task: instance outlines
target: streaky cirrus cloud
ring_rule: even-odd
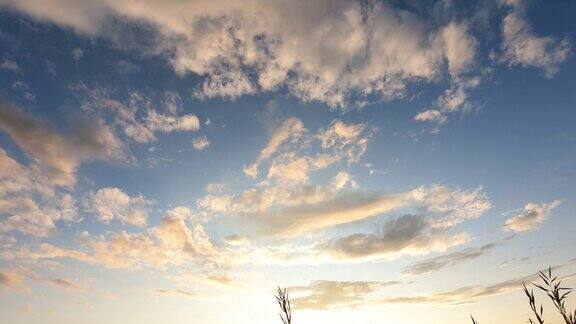
[[[419,275],[426,274],[438,271],[444,268],[450,267],[475,259],[487,254],[500,244],[498,243],[489,243],[479,247],[473,248],[469,248],[454,252],[438,256],[417,262],[406,267],[402,271],[403,274],[414,275]]]
[[[80,291],[84,290],[84,288],[68,280],[61,278],[52,278],[48,281],[54,285],[70,290],[75,291]]]
[[[307,295],[296,298],[297,304],[310,309],[323,309],[331,307],[338,307],[351,308],[375,306],[386,304],[437,304],[460,305],[473,302],[483,298],[507,293],[520,290],[523,284],[539,279],[538,274],[534,273],[520,276],[510,279],[484,284],[477,284],[459,287],[451,290],[432,293],[419,293],[408,295],[396,295],[382,296],[381,289],[390,285],[367,282],[344,282],[340,283],[322,282],[317,283],[313,282],[308,286],[300,287],[294,287],[294,292],[305,291]],[[551,268],[556,270],[574,265],[574,259]],[[574,277],[576,273],[571,273],[562,278],[569,278]],[[323,296],[327,292],[331,292],[333,296]],[[351,290],[337,288],[344,288],[351,285]],[[390,282],[395,285],[400,283]]]
[[[154,291],[156,295],[162,296],[173,296],[178,297],[193,298],[197,297],[197,294],[185,290],[179,289],[157,289]]]

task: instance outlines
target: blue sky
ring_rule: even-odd
[[[520,288],[539,269],[554,265],[573,285],[576,178],[576,90],[574,50],[576,4],[571,1],[369,1],[265,2],[191,1],[141,2],[0,0],[0,320],[11,323],[226,323],[258,323],[278,320],[272,294],[277,284],[292,291],[297,323],[391,322],[404,323],[462,323],[472,312],[483,322],[502,323],[526,321],[529,312]]]

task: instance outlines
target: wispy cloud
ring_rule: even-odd
[[[508,219],[504,224],[504,228],[506,231],[519,232],[523,232],[535,230],[537,228],[548,218],[552,210],[559,206],[562,202],[560,200],[556,200],[550,203],[544,203],[540,204],[536,203],[529,203],[525,205],[523,210],[517,215]]]
[[[79,291],[83,290],[83,288],[76,284],[69,281],[65,279],[59,278],[52,278],[48,281],[55,285],[63,288],[75,291]]]
[[[179,289],[157,289],[154,291],[156,295],[163,296],[172,296],[190,298],[194,298],[198,296],[194,293]]]
[[[509,12],[503,20],[502,28],[503,42],[502,48],[504,52],[502,61],[510,65],[520,65],[526,67],[533,67],[542,69],[548,77],[554,76],[557,72],[560,65],[567,60],[572,50],[572,41],[567,37],[560,39],[550,36],[540,36],[535,34],[527,19],[526,8],[528,4],[524,1],[511,2],[508,7]]]
[[[426,274],[438,271],[444,268],[451,267],[478,258],[491,252],[500,243],[491,243],[475,248],[470,248],[451,253],[438,256],[415,263],[403,269],[401,273],[412,275],[419,275]]]
[[[342,308],[352,308],[364,304],[367,300],[368,295],[385,287],[401,284],[399,281],[377,282],[355,281],[330,281],[320,280],[311,282],[308,286],[298,286],[290,287],[289,290],[295,296],[293,300],[294,306],[298,309],[319,309]]]

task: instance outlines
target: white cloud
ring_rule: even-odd
[[[447,121],[447,117],[442,114],[442,112],[436,109],[428,109],[417,114],[414,118],[416,121],[429,122],[436,122],[439,124],[441,124]]]
[[[209,141],[206,136],[201,136],[203,137],[197,137],[193,139],[192,144],[195,150],[203,150],[209,147],[211,143],[210,139]]]
[[[397,281],[383,282],[376,282],[354,281],[350,282],[340,281],[331,281],[319,280],[312,282],[306,286],[296,286],[288,288],[293,297],[293,303],[296,309],[320,309],[343,308],[353,308],[366,302],[366,298],[371,294],[385,287],[401,284]]]
[[[510,3],[510,11],[505,17],[502,24],[503,46],[503,56],[502,61],[511,65],[520,65],[524,67],[534,67],[542,69],[545,73],[547,77],[552,77],[557,73],[559,65],[567,60],[572,50],[572,45],[569,38],[558,39],[550,36],[539,36],[534,33],[526,17],[524,1]]]
[[[356,124],[335,120],[326,129],[320,129],[314,134],[310,133],[299,119],[293,117],[285,120],[273,129],[269,141],[262,150],[255,162],[244,168],[244,173],[253,178],[257,177],[260,168],[265,162],[270,161],[268,166],[267,179],[276,181],[280,185],[291,185],[305,183],[309,180],[309,174],[313,171],[325,169],[329,166],[339,162],[350,164],[356,163],[364,154],[374,130],[362,123]]]
[[[386,214],[404,208],[412,208],[417,212],[432,216],[426,222],[431,229],[440,230],[452,227],[468,219],[480,217],[491,207],[490,201],[481,188],[466,191],[456,190],[441,186],[420,187],[406,192],[396,193],[380,193],[346,190],[344,174],[339,173],[328,186],[303,185],[285,188],[280,186],[251,189],[236,195],[226,194],[219,195],[211,194],[204,196],[196,202],[200,212],[237,217],[238,220],[250,224],[248,228],[252,233],[243,233],[255,237],[268,236],[291,237]],[[354,189],[351,182],[345,181]]]
[[[559,206],[562,202],[560,200],[556,200],[550,203],[529,203],[525,205],[523,210],[517,215],[507,220],[504,225],[504,229],[508,231],[521,232],[531,231],[537,229],[549,216],[552,210]]]
[[[163,269],[169,266],[179,266],[185,264],[196,265],[198,270],[205,268],[209,270],[217,266],[223,269],[225,255],[221,254],[210,241],[202,225],[197,225],[193,228],[189,227],[182,218],[175,217],[168,215],[159,224],[145,232],[136,233],[118,232],[91,238],[85,238],[84,249],[80,250],[63,248],[46,243],[42,243],[38,248],[32,250],[24,249],[3,255],[3,258],[13,260],[29,260],[58,259],[62,258],[73,259],[89,264],[99,265],[111,269],[120,269],[146,267]]]
[[[47,236],[55,230],[57,221],[73,222],[78,220],[74,197],[69,194],[55,190],[51,182],[36,168],[21,165],[0,148],[0,217],[0,232],[6,232],[17,231],[36,236]]]
[[[111,98],[110,91],[101,87],[90,88],[83,84],[80,84],[72,88],[82,96],[82,107],[85,111],[98,115],[107,114],[111,114],[114,121],[114,125],[118,126],[127,136],[140,143],[148,143],[156,140],[156,133],[189,132],[194,132],[200,129],[200,120],[193,114],[181,114],[182,108],[181,98],[176,92],[168,91],[164,94],[165,100],[155,105],[152,99],[138,92],[130,92],[128,100],[126,104]]]
[[[129,21],[143,22],[155,27],[158,37],[149,52],[161,53],[168,57],[175,71],[181,74],[191,72],[204,77],[203,82],[193,93],[200,98],[224,97],[233,99],[245,94],[285,88],[303,101],[321,101],[333,107],[343,107],[352,102],[359,105],[369,101],[402,97],[409,83],[438,81],[446,69],[452,74],[465,70],[475,56],[475,43],[465,24],[453,22],[431,23],[432,18],[399,8],[387,3],[375,2],[366,5],[359,1],[308,1],[275,2],[252,0],[238,4],[220,0],[208,3],[196,1],[186,2],[176,1],[150,2],[143,4],[103,0],[71,4],[66,0],[53,1],[50,6],[39,5],[29,0],[22,1],[4,0],[5,5],[40,19],[71,27],[80,33],[95,34],[122,42],[122,28],[106,28],[106,22],[112,16],[123,17]]]
[[[131,197],[118,188],[112,187],[109,187],[100,189],[94,193],[90,194],[87,198],[86,205],[95,215],[99,221],[108,224],[113,220],[117,219],[124,223],[136,226],[146,226],[148,217],[148,206],[153,203],[141,195]]]

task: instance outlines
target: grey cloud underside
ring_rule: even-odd
[[[79,121],[74,125],[71,133],[64,135],[47,123],[25,113],[19,108],[0,97],[0,130],[8,134],[11,138],[42,170],[56,185],[71,186],[75,183],[75,171],[81,161],[92,159],[117,160],[126,160],[125,147],[116,137],[113,131],[104,124]]]
[[[53,278],[48,280],[54,285],[59,286],[67,289],[74,290],[81,290],[83,289],[79,286],[65,279],[59,278]]]
[[[438,271],[444,268],[453,266],[478,258],[491,252],[500,243],[489,243],[477,248],[472,248],[464,249],[460,251],[438,256],[415,263],[403,269],[402,273],[412,275],[419,275],[426,274]]]

